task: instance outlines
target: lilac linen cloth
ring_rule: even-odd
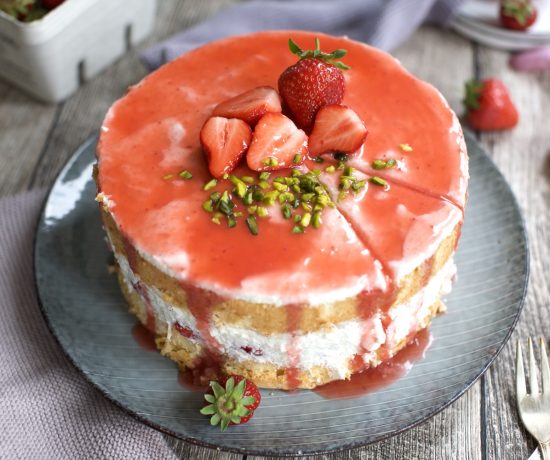
[[[244,34],[261,30],[290,29],[318,31],[338,36],[345,35],[385,50],[393,49],[404,40],[424,22],[444,24],[448,21],[461,3],[461,0],[253,0],[225,9],[203,22],[174,36],[142,53],[142,60],[151,71],[191,49],[216,39],[232,35]]]
[[[161,434],[131,418],[116,407],[86,381],[70,364],[49,332],[38,307],[33,278],[32,249],[35,227],[44,194],[42,189],[12,197],[0,199],[0,309],[1,313],[0,330],[0,459],[171,459],[176,457]]]

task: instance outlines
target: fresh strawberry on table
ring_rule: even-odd
[[[268,171],[295,167],[300,165],[305,161],[308,151],[307,147],[308,139],[304,131],[297,128],[293,121],[281,113],[268,113],[260,119],[255,128],[250,146],[247,153],[247,164],[252,170],[259,171]]]
[[[316,50],[304,51],[289,38],[289,47],[291,52],[297,55],[300,59],[297,63],[287,68],[279,77],[278,86],[284,107],[297,126],[309,132],[313,125],[315,116],[320,108],[326,105],[341,103],[344,97],[345,81],[342,71],[350,68],[337,60],[343,57],[348,51],[340,49],[327,53],[321,51],[319,39],[316,39]]]
[[[463,102],[466,109],[466,120],[472,128],[481,131],[503,130],[512,128],[518,123],[519,117],[518,112],[510,97],[507,89],[502,81],[493,78],[481,81],[477,81],[473,80],[466,83],[466,94]]]
[[[220,103],[214,108],[213,115],[231,118],[238,118],[246,122],[251,126],[254,126],[262,116],[269,112],[281,112],[281,103],[280,98],[277,92],[274,88],[267,86],[261,86],[253,89]]]
[[[210,421],[213,426],[220,424],[222,432],[226,430],[228,426],[243,424],[250,420],[261,401],[261,396],[259,391],[254,383],[239,375],[229,375],[220,380],[219,382],[215,381],[210,382],[210,391],[205,395],[205,399],[209,404],[202,408],[200,412],[204,415],[211,415]]]
[[[514,30],[522,31],[527,29],[537,20],[537,9],[531,0],[501,0],[500,7],[500,21],[503,27]]]
[[[354,153],[361,147],[367,136],[368,131],[360,117],[350,108],[343,105],[328,105],[323,107],[319,110],[315,119],[314,127],[309,137],[309,150],[310,156],[317,156],[327,153],[334,152],[348,154]]]
[[[251,141],[252,132],[250,126],[245,122],[239,119],[233,118],[229,119],[224,117],[217,116],[209,118],[202,128],[200,134],[200,142],[208,160],[209,170],[214,177],[219,178],[225,174],[231,172],[237,165],[245,153]]]

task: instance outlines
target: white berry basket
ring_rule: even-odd
[[[19,87],[42,101],[53,103],[63,100],[76,90],[81,83],[91,78],[127,51],[129,47],[145,38],[150,32],[153,26],[156,12],[156,0],[67,0],[38,21],[23,23],[0,11],[0,77]]]

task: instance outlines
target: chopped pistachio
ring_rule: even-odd
[[[255,179],[253,177],[249,176],[242,176],[241,179],[244,182],[249,185],[254,183]]]
[[[288,191],[288,186],[282,183],[278,182],[273,182],[273,187],[280,192],[284,192]]]
[[[211,220],[214,224],[219,225],[221,224],[220,216],[216,215],[215,216],[211,218]]]
[[[257,213],[256,212],[258,208],[258,206],[256,205],[252,205],[254,206],[249,206],[248,208],[248,212],[251,214]]]
[[[370,178],[369,181],[370,182],[376,185],[384,187],[387,185],[387,182],[383,179],[377,176],[374,176]]]
[[[169,180],[173,179],[174,175],[172,174],[167,174],[162,177],[163,180]]]
[[[223,202],[229,202],[230,200],[228,190],[224,191],[220,199]]]
[[[187,170],[182,170],[179,174],[178,173],[179,177],[185,180],[189,180],[192,179],[193,175]]]
[[[250,191],[246,193],[242,199],[244,205],[251,205],[253,202],[253,193]]]
[[[318,169],[314,169],[312,172],[314,176],[319,177],[321,175],[321,171]]]
[[[271,167],[275,167],[278,166],[279,162],[278,162],[277,158],[273,157],[267,157],[269,158],[265,158],[262,162],[263,165]]]
[[[291,202],[294,200],[294,196],[292,193],[288,192],[283,192],[285,193],[281,193],[278,197],[279,203],[282,204],[287,202]]]
[[[228,178],[235,187],[235,190],[237,195],[242,198],[246,194],[247,190],[247,186],[245,182],[244,182],[236,176],[232,175]]]
[[[330,199],[327,195],[323,194],[317,196],[317,204],[321,205],[322,206],[326,206],[329,204],[330,200]]]
[[[302,233],[304,232],[304,228],[301,226],[298,225],[293,227],[292,232],[293,233],[297,234]]]
[[[307,213],[304,213],[300,222],[300,224],[302,227],[306,227],[310,225],[312,215],[311,214],[310,212],[305,212]]]
[[[217,185],[217,179],[214,178],[212,179],[204,185],[203,190],[207,191],[213,188]]]
[[[336,169],[334,165],[331,165],[325,168],[325,172],[329,173],[333,173],[337,170]]]
[[[366,185],[366,181],[364,180],[359,180],[361,181],[356,181],[352,184],[352,188],[354,191],[358,191],[365,187]]]
[[[258,227],[256,219],[253,215],[249,215],[246,219],[246,223],[248,227],[251,234],[254,235],[258,235],[259,231],[258,232]]]
[[[294,221],[295,223],[299,223],[301,221],[302,217],[301,215],[297,214],[294,217]]]
[[[284,218],[286,219],[290,219],[292,215],[292,209],[289,205],[285,203],[282,207],[282,213]]]
[[[407,143],[402,143],[404,144],[399,144],[400,149],[405,152],[409,152],[413,151],[413,148]]]
[[[302,194],[302,201],[310,201],[316,196],[315,193],[304,193],[306,194]]]
[[[233,214],[235,218],[241,217],[243,216],[243,212],[239,212],[241,211],[237,212],[236,212]]]
[[[207,200],[202,204],[202,207],[205,211],[209,212],[213,212],[214,208],[211,200]]]
[[[235,216],[228,216],[227,220],[228,222],[228,227],[230,228],[234,228],[236,225],[236,220]]]
[[[259,179],[262,181],[267,181],[269,179],[270,175],[270,173],[266,171],[264,171],[259,174]]]
[[[210,195],[210,199],[216,202],[221,199],[221,193],[217,191],[216,192],[212,192]]]
[[[339,188],[342,190],[348,190],[350,189],[352,184],[352,180],[348,178],[340,178]]]
[[[230,202],[222,201],[220,200],[218,207],[219,211],[225,215],[227,216],[232,215],[232,210],[233,206],[231,206]]]
[[[300,164],[300,163],[302,159],[302,155],[300,153],[296,153],[293,159],[293,163],[296,164]]]
[[[227,180],[229,178],[229,174],[228,173],[224,173],[223,176],[222,176],[224,180]]]
[[[386,160],[376,159],[372,162],[372,165],[373,169],[378,170],[386,168],[387,164]]]
[[[338,195],[338,201],[341,201],[346,198],[347,195],[346,192],[341,191]]]
[[[269,182],[261,180],[258,185],[262,190],[266,190],[270,188]]]
[[[321,212],[316,212],[313,214],[312,221],[312,226],[317,229],[321,226],[322,222],[321,216]]]
[[[293,184],[292,186],[292,190],[297,193],[301,193],[301,190],[300,185],[296,184]]]
[[[246,195],[247,191],[247,187],[245,183],[244,182],[240,182],[236,184],[235,190],[236,194],[240,197],[242,198]]]
[[[346,165],[345,164],[344,162],[340,161],[339,160],[337,167],[338,170],[344,170]]]
[[[392,168],[396,166],[397,165],[397,161],[394,159],[388,159],[386,163],[386,168]]]
[[[255,201],[259,202],[263,201],[264,197],[264,194],[259,190],[254,190],[252,196],[254,200]]]
[[[258,206],[257,211],[257,215],[260,217],[267,217],[269,214],[269,212],[267,208],[260,206]]]
[[[295,169],[293,169],[291,173],[291,176],[294,177],[299,177],[303,175],[299,170]]]
[[[356,172],[355,168],[354,168],[350,166],[345,166],[344,171],[344,175],[347,176],[354,176],[352,175]]]
[[[300,206],[300,200],[299,198],[295,198],[292,202],[292,207],[296,209],[297,208]]]
[[[279,191],[275,190],[271,190],[273,191],[268,192],[264,195],[263,202],[268,205],[273,205],[278,197],[279,195]]]

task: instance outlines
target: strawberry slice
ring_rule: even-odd
[[[321,108],[317,114],[313,130],[310,135],[309,142],[309,150],[311,156],[317,156],[331,152],[340,152],[348,154],[354,153],[361,147],[367,136],[368,132],[365,125],[356,112],[350,108],[343,105],[328,105]]]
[[[225,174],[231,172],[237,165],[250,145],[251,138],[252,134],[251,129],[247,123],[239,119],[234,118],[230,119],[223,117],[210,117],[202,128],[200,134],[200,139],[202,147],[207,157],[210,171],[214,177],[219,178]]]
[[[262,86],[238,95],[219,104],[214,109],[213,116],[221,116],[229,118],[237,118],[247,122],[250,126],[254,126],[263,115],[269,112],[281,112],[281,103],[280,98],[276,90],[268,86]]]
[[[287,117],[280,113],[266,113],[259,121],[255,129],[250,147],[247,154],[247,161],[248,165],[252,170],[259,171],[266,171],[299,166],[304,162],[308,151],[308,138],[304,131],[297,128],[295,124]]]

